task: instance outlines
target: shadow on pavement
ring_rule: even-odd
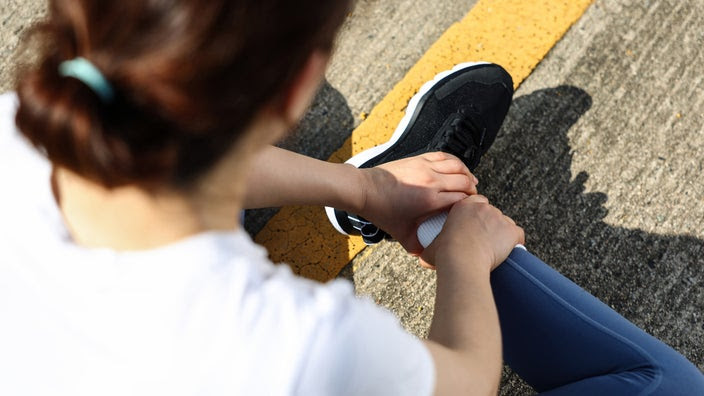
[[[584,184],[589,176],[585,171],[573,176],[571,169],[573,153],[568,140],[568,131],[591,106],[592,98],[583,90],[572,85],[540,90],[515,99],[500,136],[476,172],[481,182],[480,189],[493,203],[525,228],[528,248],[536,255],[645,330],[668,343],[695,363],[700,369],[704,369],[704,293],[702,289],[704,260],[704,240],[684,235],[661,235],[611,225],[605,222],[607,195],[597,192],[585,192]],[[517,394],[509,390],[513,385],[525,390],[511,377],[503,394]]]
[[[480,181],[480,192],[525,228],[529,250],[645,330],[668,343],[695,363],[700,369],[704,369],[704,275],[704,241],[687,235],[663,235],[615,226],[605,222],[607,196],[599,192],[585,192],[585,183],[590,176],[584,171],[572,176],[572,155],[568,132],[591,107],[593,98],[582,89],[570,85],[541,90],[516,98],[497,140],[476,171]],[[324,160],[344,142],[354,128],[355,120],[343,96],[326,82],[296,133],[280,146]],[[432,283],[433,277],[410,260],[394,260],[388,265],[360,266],[353,274],[349,267],[340,275],[355,281],[360,292],[359,279],[406,278],[390,282],[376,293],[384,293],[380,301],[405,301],[418,291],[400,285]],[[429,310],[416,310],[391,302],[387,306],[398,313],[406,326],[418,334],[424,334],[430,321]],[[277,210],[268,209],[247,212],[246,229],[255,234]],[[501,393],[505,395],[525,394],[532,391],[515,376],[507,371]],[[386,257],[402,257],[405,253],[398,244],[382,244]]]

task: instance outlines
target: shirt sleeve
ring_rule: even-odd
[[[367,298],[358,299],[351,292],[344,304],[339,304],[333,319],[319,325],[301,374],[297,394],[304,395],[431,395],[434,388],[435,376],[434,365],[431,355],[421,340],[406,332],[392,313],[376,305]]]

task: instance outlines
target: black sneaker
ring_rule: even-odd
[[[456,66],[451,70],[440,73],[431,81],[425,83],[409,102],[406,113],[389,141],[355,155],[346,162],[360,168],[370,168],[384,163],[433,151],[442,151],[458,156],[472,172],[479,163],[481,157],[490,147],[508,111],[513,96],[513,82],[511,76],[500,66],[488,63],[464,63]],[[362,235],[365,244],[374,244],[389,238],[388,234],[360,216],[332,208],[326,207],[326,212],[330,221],[339,232],[349,235]]]

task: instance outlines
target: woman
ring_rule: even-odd
[[[53,0],[47,21],[37,27],[40,49],[37,65],[27,69],[18,83],[17,92],[0,98],[0,176],[7,187],[0,204],[3,247],[0,251],[0,394],[492,394],[499,388],[502,332],[507,360],[535,387],[558,394],[594,393],[635,394],[635,389],[663,394],[702,389],[701,373],[681,356],[579,291],[529,254],[511,249],[523,240],[522,230],[476,193],[476,180],[457,157],[436,152],[363,170],[315,161],[270,147],[300,119],[322,79],[334,37],[350,5],[344,1],[121,0]],[[438,268],[437,306],[429,341],[421,342],[403,331],[391,314],[354,297],[350,286],[339,280],[322,286],[293,276],[285,266],[274,267],[236,222],[242,208],[285,203],[323,204],[362,215],[400,239],[411,251],[419,251],[414,226],[431,214],[453,205],[443,232],[421,257]],[[534,352],[557,339],[551,332],[566,335],[575,347],[563,342],[546,357]],[[523,328],[525,316],[538,315],[538,326]],[[571,354],[592,347],[581,359]],[[511,306],[522,304],[513,317]],[[556,321],[555,310],[565,311]]]

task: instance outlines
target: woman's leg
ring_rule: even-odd
[[[501,323],[505,362],[537,391],[552,395],[638,395],[642,394],[685,395],[704,394],[704,375],[690,362],[671,348],[634,325],[597,299],[529,253],[521,249],[515,249],[508,259],[492,273],[491,281]]]

